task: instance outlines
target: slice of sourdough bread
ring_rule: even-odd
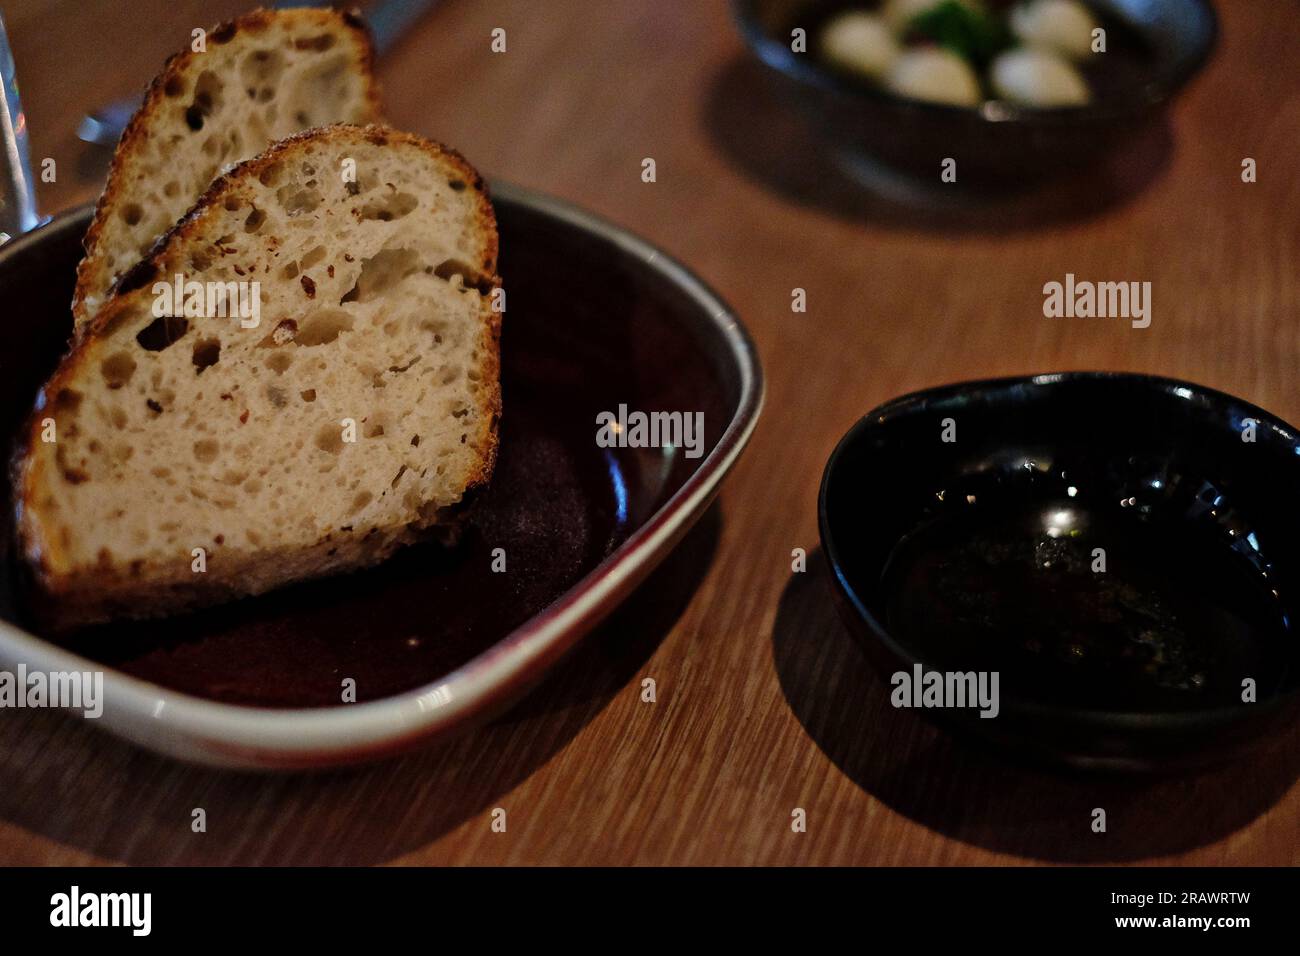
[[[104,302],[116,277],[147,255],[156,240],[176,223],[213,181],[221,168],[253,157],[279,139],[308,128],[338,122],[365,124],[379,120],[379,93],[372,71],[373,54],[367,30],[356,17],[324,9],[301,8],[274,12],[258,10],[207,32],[202,52],[189,49],[171,58],[153,83],[118,144],[105,189],[84,242],[86,255],[79,268],[72,310],[80,328]]]
[[[486,482],[494,465],[500,407],[495,217],[483,181],[462,157],[445,147],[390,129],[339,125],[308,131],[283,141],[222,177],[121,283],[43,388],[14,466],[20,546],[43,595],[44,617],[57,628],[115,617],[151,616],[267,590],[286,582],[372,564],[448,518],[468,489]],[[227,289],[226,311],[242,311],[249,318],[200,316],[190,288],[174,296],[178,276],[204,290]],[[260,323],[251,329],[255,309],[234,294],[259,281]]]

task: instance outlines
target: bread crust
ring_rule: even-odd
[[[98,199],[94,216],[83,239],[84,258],[79,263],[73,301],[73,311],[79,333],[87,317],[86,300],[96,285],[96,277],[104,272],[101,238],[105,224],[127,189],[127,183],[140,154],[140,147],[148,138],[157,116],[168,99],[166,89],[171,82],[185,75],[202,55],[188,48],[169,57],[162,70],[147,87],[142,103],[128,123],[114,151],[105,188]],[[339,13],[327,8],[304,7],[278,11],[260,8],[214,27],[207,34],[210,43],[224,45],[240,35],[263,33],[275,22],[313,29],[346,30],[353,38],[360,55],[353,67],[365,82],[369,112],[368,121],[377,122],[381,116],[379,84],[374,73],[375,54],[369,30],[360,17],[350,13]],[[112,296],[115,283],[105,295]]]
[[[148,256],[121,277],[112,296],[72,342],[70,349],[37,397],[11,462],[18,546],[38,592],[34,605],[49,626],[61,628],[124,616],[151,616],[269,590],[288,580],[279,572],[267,587],[235,588],[195,581],[193,574],[139,576],[134,569],[101,562],[89,575],[85,568],[74,568],[58,538],[43,521],[37,491],[52,478],[50,456],[34,454],[47,412],[72,399],[71,385],[84,371],[96,346],[124,318],[160,273],[169,252],[201,236],[207,214],[274,163],[289,159],[310,144],[362,140],[378,146],[401,144],[416,147],[431,156],[452,177],[460,177],[475,194],[474,224],[483,242],[480,282],[501,286],[496,272],[499,240],[494,212],[485,180],[459,152],[442,144],[380,125],[337,124],[299,133],[278,142],[263,153],[236,166],[212,183],[192,209],[157,241]],[[490,480],[498,451],[498,426],[502,405],[500,382],[500,312],[489,308],[482,331],[482,375],[475,393],[479,406],[478,462],[465,487],[466,495]],[[402,545],[422,537],[428,526],[411,526],[381,543],[325,537],[316,546],[337,548],[336,559],[296,577],[307,577],[377,563]],[[249,556],[255,565],[282,570],[304,557],[302,550],[266,550]]]

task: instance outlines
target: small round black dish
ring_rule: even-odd
[[[819,529],[844,621],[899,695],[898,673],[999,674],[997,716],[985,719],[975,707],[920,707],[922,715],[1034,761],[1115,770],[1174,770],[1215,763],[1270,743],[1275,729],[1300,714],[1300,642],[1294,628],[1300,581],[1300,443],[1296,428],[1241,400],[1191,383],[1134,374],[1077,372],[965,383],[914,393],[874,409],[844,436],[826,465],[819,497]]]
[[[1079,108],[1032,109],[993,99],[978,107],[957,107],[898,97],[869,81],[826,66],[816,52],[819,30],[833,14],[844,9],[876,6],[869,0],[733,0],[734,14],[747,45],[771,70],[780,93],[823,132],[837,152],[850,161],[874,163],[937,183],[944,158],[956,158],[959,184],[978,188],[1029,183],[1060,172],[1077,169],[1136,139],[1161,120],[1168,102],[1203,66],[1217,40],[1217,18],[1208,0],[1087,0],[1108,35],[1106,69],[1097,71],[1093,103]],[[793,52],[791,30],[806,29],[808,52]]]

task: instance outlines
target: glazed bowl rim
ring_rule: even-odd
[[[560,199],[498,180],[490,185],[493,203],[505,202],[613,245],[666,285],[684,292],[695,320],[685,327],[704,326],[716,333],[737,373],[737,402],[720,437],[679,488],[599,564],[537,614],[467,662],[428,684],[371,701],[326,708],[270,708],[213,701],[141,679],[89,659],[0,619],[0,666],[20,663],[42,670],[103,671],[106,702],[102,723],[139,743],[149,726],[158,726],[161,739],[150,747],[204,762],[225,765],[287,768],[349,762],[405,748],[412,742],[458,726],[528,681],[530,675],[564,652],[629,592],[700,515],[747,444],[760,416],[766,388],[756,345],[732,309],[692,271],[654,245],[610,221]],[[67,231],[81,232],[94,207],[84,205],[60,213],[46,224],[0,247],[0,270],[8,270],[43,243],[63,240]]]

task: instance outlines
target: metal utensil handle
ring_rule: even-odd
[[[436,4],[439,0],[380,0],[365,14],[372,34],[377,56],[385,55],[409,28],[425,13]]]
[[[28,147],[26,119],[20,104],[15,66],[9,46],[2,16],[0,14],[0,81],[3,85],[3,97],[0,101],[0,135],[3,139],[3,149],[0,153],[0,244],[37,226],[42,221],[37,211],[34,178],[32,172]]]

